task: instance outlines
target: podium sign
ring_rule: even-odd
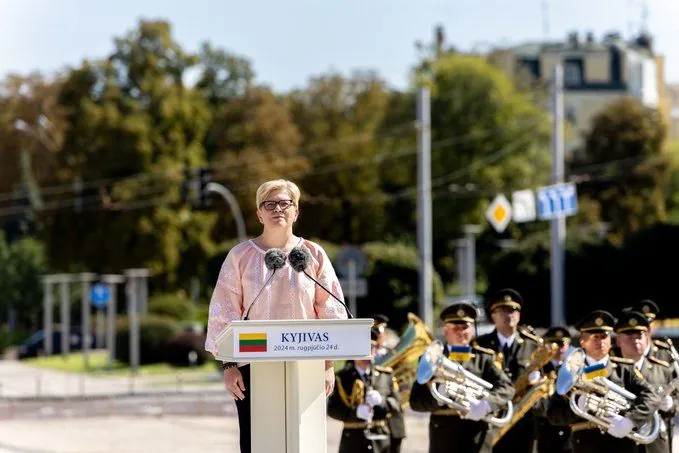
[[[232,321],[216,338],[218,353],[216,358],[223,361],[251,363],[251,378],[245,389],[250,392],[252,429],[251,436],[253,453],[327,453],[327,439],[325,381],[325,360],[368,359],[371,351],[370,330],[374,319],[359,319],[260,320]]]
[[[217,359],[225,361],[247,362],[254,361],[328,360],[365,359],[370,357],[370,329],[373,319],[361,319],[343,320],[339,319],[327,320],[315,319],[313,320],[278,320],[234,321],[215,339],[219,349]]]

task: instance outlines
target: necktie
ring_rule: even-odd
[[[503,360],[505,367],[506,367],[511,355],[511,347],[509,343],[505,343],[502,350],[503,354]]]

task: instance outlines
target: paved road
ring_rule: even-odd
[[[33,367],[17,361],[0,360],[0,398],[72,397],[115,395],[123,395],[137,393],[157,393],[177,391],[195,391],[218,390],[223,388],[222,379],[219,373],[183,373],[179,372],[175,375],[137,377],[121,376],[105,377],[63,372]]]
[[[0,424],[0,453],[169,453],[212,451],[221,451],[234,453],[238,451],[238,432],[237,421],[234,415],[194,417],[182,416],[130,418],[126,417],[86,418],[35,420],[3,420]],[[408,419],[410,435],[402,451],[410,453],[427,453],[426,418]],[[338,452],[341,423],[328,419],[328,453]]]

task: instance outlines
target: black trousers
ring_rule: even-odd
[[[251,409],[250,392],[251,388],[250,375],[250,365],[246,365],[239,368],[243,378],[243,382],[246,389],[244,393],[245,398],[242,400],[235,399],[238,416],[240,440],[240,453],[251,453]]]

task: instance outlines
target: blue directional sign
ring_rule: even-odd
[[[92,286],[91,293],[91,299],[92,305],[98,308],[102,308],[106,306],[109,300],[110,296],[110,292],[108,286],[103,284],[96,284]]]
[[[575,183],[565,183],[556,185],[543,187],[538,189],[536,194],[537,202],[537,216],[539,220],[547,220],[564,216],[572,216],[578,212],[577,192]]]

